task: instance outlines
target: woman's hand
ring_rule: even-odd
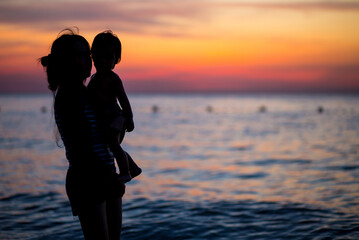
[[[125,125],[125,123],[126,119],[122,116],[119,116],[115,118],[112,122],[110,126],[111,128],[116,130],[117,131],[122,131]]]

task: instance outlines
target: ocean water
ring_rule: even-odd
[[[239,95],[129,95],[135,118],[135,131],[126,135],[123,146],[143,169],[143,174],[127,184],[126,194],[124,198],[123,239],[353,239],[359,239],[359,97],[351,95]],[[63,148],[57,148],[54,130],[54,120],[51,114],[52,97],[48,95],[0,95],[0,239],[83,239],[79,221],[73,218],[64,187],[67,164]]]

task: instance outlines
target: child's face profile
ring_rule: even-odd
[[[95,53],[93,53],[93,58],[94,64],[98,72],[99,71],[111,71],[114,67],[116,63],[115,62],[116,56],[115,58],[114,48],[111,46],[102,46],[104,47],[99,47]]]

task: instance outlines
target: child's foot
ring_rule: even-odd
[[[134,178],[141,174],[142,173],[142,169],[136,166],[137,167],[130,168],[130,170],[132,178]]]
[[[139,167],[138,166],[134,161],[130,155],[126,152],[124,153],[126,154],[128,159],[129,167],[130,174],[132,177],[133,178],[141,174],[142,173],[142,169]]]
[[[118,177],[118,181],[125,183],[126,183],[132,180],[132,179],[131,175],[119,175]]]

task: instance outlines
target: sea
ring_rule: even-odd
[[[307,239],[321,240],[328,239],[359,239],[359,95],[324,94],[129,94],[134,113],[135,131],[126,134],[122,146],[144,170],[142,174],[128,183],[123,201],[123,221],[122,240],[152,239],[232,240],[241,239],[288,239],[292,240]],[[73,217],[64,186],[68,165],[63,148],[59,147],[52,109],[53,100],[51,94],[4,95],[0,96],[0,239],[83,239],[79,220]]]

